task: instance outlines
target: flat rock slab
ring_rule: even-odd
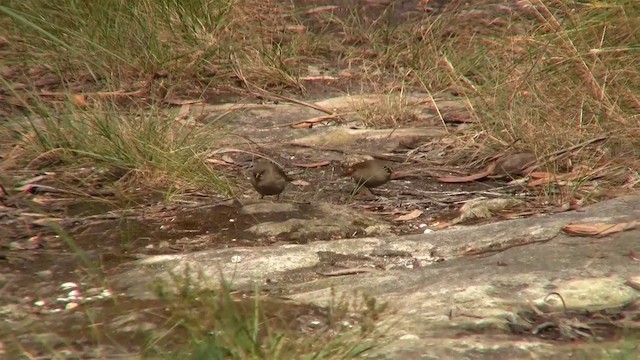
[[[119,283],[134,297],[148,296],[141,285],[148,284],[149,275],[164,276],[173,272],[181,274],[186,266],[203,271],[202,286],[217,286],[221,275],[239,288],[249,287],[256,282],[298,301],[327,305],[334,297],[334,293],[366,293],[390,305],[393,312],[384,318],[385,340],[367,355],[383,359],[504,358],[560,358],[580,354],[581,358],[601,358],[605,347],[573,346],[547,342],[535,337],[512,334],[508,322],[519,323],[519,311],[530,309],[530,303],[550,311],[562,311],[563,305],[558,296],[548,296],[553,293],[561,295],[567,310],[597,310],[623,307],[637,299],[640,293],[632,283],[640,281],[640,266],[629,254],[640,252],[640,230],[636,229],[601,238],[571,237],[562,232],[563,227],[572,223],[616,223],[640,220],[640,196],[631,196],[601,203],[576,211],[478,226],[459,227],[422,235],[320,241],[302,245],[288,244],[257,248],[234,248],[179,255],[153,257],[133,263],[134,269],[121,275]]]
[[[321,147],[338,147],[345,151],[354,152],[369,148],[378,152],[392,150],[402,139],[421,139],[425,142],[448,135],[453,130],[446,130],[442,125],[443,117],[447,119],[449,113],[454,117],[467,112],[463,101],[449,99],[445,97],[432,98],[427,94],[415,93],[402,96],[370,94],[338,96],[305,105],[284,102],[257,104],[229,104],[192,106],[190,115],[195,118],[200,118],[206,114],[202,122],[217,124],[225,130],[241,136],[252,141],[238,141],[237,137],[220,138],[220,145],[235,148],[241,148],[246,145],[259,145],[263,151],[273,147],[279,152],[283,151],[283,143],[294,142],[301,145]],[[359,114],[377,109],[381,112],[388,112],[390,107],[401,109],[405,115],[414,118],[413,126],[400,127],[388,125],[388,129],[379,129],[365,128],[363,121]],[[310,151],[302,148],[289,148],[284,151],[300,156]],[[221,117],[229,116],[232,111],[233,121],[219,121]],[[295,126],[309,121],[310,126]],[[315,121],[323,117],[328,117],[326,121]]]
[[[247,204],[241,209],[240,213],[249,215],[268,214],[272,221],[260,222],[248,228],[248,232],[258,237],[273,237],[282,236],[293,242],[304,243],[316,240],[324,240],[332,238],[342,238],[356,234],[371,235],[385,234],[389,233],[390,226],[343,206],[324,203],[310,204],[276,203],[260,202],[259,203]]]

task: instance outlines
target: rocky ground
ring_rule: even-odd
[[[75,307],[90,309],[114,337],[130,343],[130,334],[157,329],[153,320],[141,320],[139,312],[158,298],[151,285],[163,278],[169,285],[174,275],[193,271],[201,288],[216,287],[221,279],[231,279],[232,288],[249,292],[257,283],[263,292],[301,304],[325,307],[339,294],[370,296],[387,306],[381,319],[379,344],[366,355],[375,358],[590,358],[630,351],[637,336],[639,276],[637,265],[640,246],[637,240],[640,197],[630,196],[579,208],[543,207],[526,183],[515,180],[532,178],[515,175],[452,183],[445,181],[463,171],[445,161],[452,155],[447,146],[451,133],[466,131],[456,123],[442,130],[429,107],[418,102],[411,110],[424,115],[411,126],[396,130],[364,130],[346,121],[299,128],[290,126],[319,117],[317,108],[287,104],[193,106],[188,110],[213,116],[229,107],[242,107],[224,127],[223,146],[208,157],[207,162],[244,179],[244,191],[232,199],[217,199],[192,193],[173,200],[173,205],[145,199],[125,210],[111,210],[99,204],[67,203],[35,185],[30,199],[14,199],[2,209],[8,226],[3,227],[4,237],[17,238],[3,254],[3,293],[15,300],[4,304],[5,315],[22,343],[30,347],[69,345],[86,356],[123,353],[121,348],[83,346],[84,336],[76,338],[86,322]],[[373,194],[350,195],[354,183],[340,175],[341,164],[353,157],[371,156],[388,160],[395,170],[394,179]],[[296,181],[288,186],[280,201],[270,197],[261,201],[246,179],[247,168],[257,153],[279,162]],[[380,98],[340,96],[315,103],[340,112]],[[571,225],[597,226],[602,223],[623,226],[604,237],[574,237]],[[481,208],[481,212],[464,219],[462,204],[501,202],[502,206]],[[308,310],[288,314],[300,321],[321,321],[322,316],[310,316]],[[50,220],[61,225],[74,239],[41,226]],[[36,236],[20,239],[26,225],[35,230]],[[283,309],[298,306],[288,302],[278,305]],[[85,250],[78,253],[65,250],[69,246]],[[109,303],[114,293],[122,300]]]
[[[544,157],[514,150],[520,140],[545,126],[517,121],[519,114],[497,111],[496,88],[480,94],[477,86],[496,74],[479,74],[466,64],[453,68],[444,48],[433,46],[439,60],[412,59],[447,71],[413,75],[412,86],[404,83],[411,71],[390,61],[398,50],[410,59],[413,45],[428,43],[429,23],[423,17],[448,9],[456,21],[444,24],[436,39],[459,39],[454,48],[464,43],[464,35],[508,36],[514,41],[502,55],[509,59],[525,52],[519,35],[541,28],[552,33],[571,9],[564,7],[553,17],[544,6],[518,1],[491,2],[471,9],[444,1],[359,2],[355,8],[318,1],[292,1],[293,16],[281,14],[289,27],[266,33],[270,36],[305,32],[335,36],[336,44],[355,47],[360,66],[339,54],[340,64],[304,65],[305,72],[288,77],[287,92],[265,80],[264,90],[254,84],[271,75],[244,64],[211,70],[211,74],[181,75],[170,93],[161,89],[172,75],[161,71],[126,85],[136,91],[103,91],[99,78],[89,76],[62,78],[43,65],[27,71],[17,67],[1,67],[0,121],[29,123],[13,145],[0,151],[0,358],[167,358],[169,350],[186,348],[188,355],[197,360],[195,339],[209,339],[233,332],[208,321],[236,311],[265,326],[256,337],[269,339],[268,331],[285,329],[307,339],[312,353],[346,330],[359,343],[346,351],[317,358],[431,359],[636,359],[640,353],[640,267],[640,203],[637,159],[609,159],[613,147],[634,149],[632,125],[614,135],[599,128],[587,130],[559,151],[548,150],[563,136],[532,141],[522,148],[543,149]],[[114,105],[134,125],[152,107],[184,131],[205,132],[215,140],[207,154],[190,156],[229,184],[230,196],[215,195],[222,188],[198,189],[182,175],[164,191],[150,191],[157,169],[124,169],[95,161],[65,164],[54,148],[22,164],[44,120],[28,112],[31,91],[54,114],[67,112],[67,95],[78,120],[105,104]],[[277,162],[292,179],[280,198],[260,198],[249,182],[249,168],[258,157]],[[351,193],[355,183],[343,174],[347,165],[370,157],[384,161],[393,169],[392,180],[370,192]],[[390,29],[413,20],[417,24],[402,48],[367,40],[379,19]],[[509,100],[540,97],[554,89],[553,82],[533,95],[510,76],[518,95]],[[560,130],[575,133],[574,123],[556,125],[561,117],[545,124],[547,133]],[[617,101],[633,103],[633,96],[622,91],[602,113],[618,111]],[[498,139],[488,125],[511,126],[509,136]],[[251,317],[255,298],[268,318]],[[515,59],[512,71],[528,74],[533,68],[520,69],[521,59]],[[440,78],[454,77],[456,86],[438,84]],[[601,91],[593,91],[600,107],[608,81]],[[591,124],[588,115],[580,112],[579,125]],[[498,114],[474,108],[476,100]],[[576,60],[561,42],[561,55]],[[481,121],[486,114],[500,119],[495,123]],[[613,119],[630,121],[621,110]],[[225,304],[218,308],[205,301],[212,299]],[[0,36],[0,49],[12,42]],[[550,55],[549,63],[568,64]],[[605,159],[601,162],[579,161],[591,157]]]

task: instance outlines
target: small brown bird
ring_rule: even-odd
[[[351,176],[356,183],[356,187],[353,193],[357,192],[361,187],[365,187],[373,194],[371,188],[377,187],[386,183],[390,180],[392,173],[392,169],[382,161],[373,159],[375,160],[367,160],[350,166],[345,173],[346,176]]]
[[[261,194],[260,199],[263,199],[265,195],[277,195],[277,199],[279,200],[280,195],[285,188],[288,182],[293,180],[277,165],[270,161],[260,159],[254,163],[251,169],[251,183],[257,192]]]

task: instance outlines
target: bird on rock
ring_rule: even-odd
[[[349,167],[345,173],[346,176],[351,176],[356,184],[356,188],[354,189],[354,193],[358,191],[361,187],[365,187],[373,194],[371,188],[380,186],[386,183],[391,179],[392,170],[385,162],[374,159],[357,163]]]
[[[261,195],[259,199],[263,199],[265,195],[276,195],[278,200],[279,200],[281,194],[285,188],[288,182],[293,180],[277,165],[270,161],[263,159],[255,161],[251,168],[250,173],[251,177],[250,179],[251,183],[257,192]]]

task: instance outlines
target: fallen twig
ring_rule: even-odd
[[[356,274],[361,273],[372,273],[379,272],[380,270],[372,268],[366,267],[357,267],[353,268],[349,268],[326,272],[316,271],[317,274],[324,276],[339,276]]]
[[[602,136],[579,143],[568,148],[559,150],[555,152],[549,154],[542,158],[548,158],[548,161],[553,161],[557,160],[562,157],[566,153],[574,150],[591,144],[597,142],[605,140],[609,138],[608,134]]]
[[[491,256],[504,251],[511,248],[532,244],[537,243],[545,243],[553,239],[558,236],[559,232],[552,236],[539,239],[532,239],[529,237],[522,239],[523,241],[517,243],[505,244],[498,244],[496,248],[472,249],[465,252],[463,256],[475,256],[485,254],[485,255],[477,257],[482,258]]]
[[[349,153],[350,154],[366,155],[377,159],[395,162],[404,162],[408,160],[404,157],[392,155],[379,154],[375,153],[367,152],[353,152],[349,150],[316,145],[296,142],[288,142],[283,144],[284,145],[316,149],[316,150],[329,151],[337,152],[343,154]],[[420,161],[412,160],[414,162],[420,163]]]
[[[248,84],[252,87],[257,90],[260,96],[267,98],[270,98],[270,100],[279,100],[284,101],[303,106],[308,107],[313,109],[327,114],[331,116],[339,116],[334,112],[317,105],[281,95],[271,93],[252,84]]]
[[[303,168],[317,168],[328,165],[332,162],[324,160],[326,161],[322,161],[313,163],[291,163],[291,166]]]
[[[316,117],[301,121],[294,122],[287,125],[280,125],[276,127],[280,127],[289,126],[295,128],[310,128],[314,125],[313,124],[327,121],[337,119],[340,115],[335,113],[334,114]]]
[[[38,92],[36,95],[46,97],[67,96],[78,95],[86,96],[105,97],[110,97],[127,96],[131,97],[144,95],[144,94],[148,93],[151,88],[152,83],[157,79],[165,77],[169,75],[161,72],[157,72],[151,75],[150,75],[141,88],[135,91],[131,92],[116,91],[108,92],[79,93],[51,92]]]

